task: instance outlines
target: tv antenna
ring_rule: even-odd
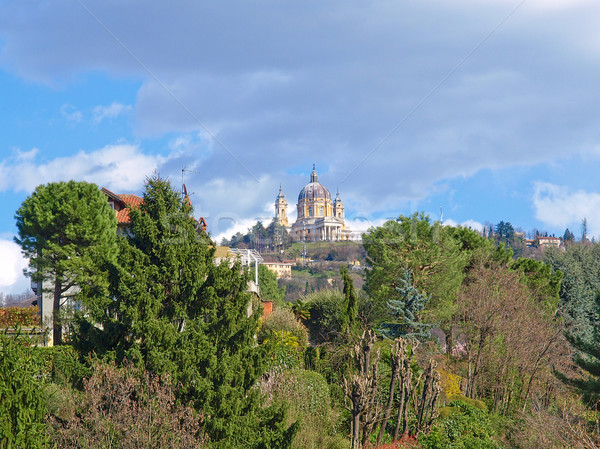
[[[181,171],[181,182],[182,188],[181,192],[182,196],[183,197],[191,195],[192,194],[188,194],[187,188],[184,182],[184,176],[186,172],[189,173],[202,174],[201,172],[187,169],[184,166]]]

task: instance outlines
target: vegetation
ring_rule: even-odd
[[[422,214],[398,218],[370,231],[364,239],[364,257],[369,266],[365,271],[349,270],[347,264],[326,258],[335,250],[356,252],[356,246],[314,244],[311,250],[322,262],[300,268],[302,286],[293,305],[286,301],[274,275],[263,267],[258,270],[263,297],[274,301],[274,311],[263,320],[260,304],[246,290],[250,276],[237,264],[213,264],[215,243],[193,221],[191,207],[158,175],[148,180],[142,207],[131,211],[131,233],[114,238],[114,249],[90,262],[82,251],[82,259],[69,262],[100,279],[82,276],[79,297],[83,307],[65,326],[64,345],[53,348],[33,348],[28,337],[0,336],[0,447],[65,448],[125,447],[270,448],[362,448],[373,447],[472,448],[597,447],[600,440],[599,381],[600,247],[594,243],[570,240],[565,250],[535,249],[537,259],[524,258],[523,234],[504,221],[481,234],[470,229],[445,227]],[[258,224],[251,229],[250,245],[289,255],[299,249],[275,239],[277,227]],[[4,313],[5,326],[28,320],[8,318]],[[235,244],[246,244],[242,235]]]
[[[34,281],[48,280],[52,285],[53,301],[53,336],[55,344],[60,344],[62,327],[59,318],[59,313],[62,295],[73,286],[98,290],[106,289],[107,283],[105,271],[101,269],[104,264],[116,261],[117,252],[116,237],[117,220],[104,195],[94,183],[68,181],[38,186],[17,211],[15,217],[19,236],[14,240],[21,246],[24,256],[29,258],[31,270],[29,274]]]

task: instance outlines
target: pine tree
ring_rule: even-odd
[[[197,410],[205,416],[202,429],[209,437],[214,447],[225,448],[250,447],[273,448],[288,447],[296,427],[284,425],[285,416],[281,409],[262,407],[258,389],[253,386],[263,372],[265,364],[264,348],[255,345],[255,335],[258,325],[258,313],[247,315],[251,297],[246,291],[248,278],[238,263],[231,266],[226,262],[218,266],[213,263],[214,245],[203,231],[197,232],[190,205],[182,202],[168,182],[156,176],[148,180],[142,207],[131,211],[131,237],[120,238],[120,261],[111,268],[111,294],[107,297],[90,297],[87,301],[90,319],[82,316],[76,342],[81,349],[114,357],[117,361],[130,360],[159,375],[169,374],[178,388],[179,398],[185,402],[191,401]]]
[[[28,274],[37,282],[47,281],[54,295],[53,306],[53,335],[54,345],[61,342],[62,324],[57,320],[63,294],[72,287],[102,289],[107,283],[105,272],[100,268],[104,263],[112,261],[117,254],[116,236],[117,222],[114,212],[109,205],[104,194],[92,183],[70,181],[40,185],[23,203],[15,215],[19,236],[15,241],[21,246],[23,254],[29,258],[31,270]]]
[[[579,335],[571,333],[566,334],[567,339],[576,352],[573,360],[576,366],[585,372],[585,375],[577,378],[572,378],[560,373],[556,373],[557,377],[567,384],[576,388],[582,395],[585,401],[592,407],[597,409],[600,402],[600,316],[600,291],[596,296],[596,310],[592,338],[583,338]]]
[[[394,339],[401,336],[422,339],[429,337],[429,331],[432,325],[419,322],[419,314],[430,299],[428,295],[420,293],[413,285],[413,279],[411,270],[404,270],[403,277],[399,279],[399,286],[395,288],[398,294],[398,299],[390,299],[387,303],[389,316],[395,321],[382,323],[379,330],[387,338]]]

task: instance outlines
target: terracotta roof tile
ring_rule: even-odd
[[[130,223],[129,208],[125,206],[129,206],[132,208],[137,208],[143,203],[143,199],[136,195],[130,194],[120,194],[116,196],[118,196],[122,201],[125,205],[121,210],[116,211],[117,220],[119,225],[125,225]]]

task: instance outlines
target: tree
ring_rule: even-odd
[[[591,245],[576,243],[567,247],[565,251],[549,247],[544,253],[544,259],[551,266],[553,271],[560,271],[564,274],[560,289],[560,309],[570,333],[582,337],[585,341],[594,338],[595,302],[596,292],[600,290],[600,245],[595,244]]]
[[[207,434],[213,447],[222,448],[251,447],[272,448],[289,446],[296,427],[285,425],[285,411],[275,406],[264,408],[255,382],[262,375],[266,362],[265,348],[255,344],[259,313],[247,314],[252,296],[246,291],[249,277],[237,262],[231,266],[226,262],[219,265],[213,264],[214,244],[204,232],[197,233],[190,206],[182,202],[168,181],[155,176],[147,181],[143,206],[130,212],[132,236],[119,238],[120,258],[111,268],[109,295],[85,298],[89,314],[80,317],[74,342],[80,350],[116,359],[118,363],[127,359],[158,375],[170,375],[177,388],[178,399],[192,402],[197,411],[203,415],[202,431]]]
[[[387,303],[388,309],[388,316],[394,321],[382,323],[380,327],[382,334],[388,338],[393,339],[402,336],[420,339],[429,338],[431,325],[421,323],[418,316],[430,299],[428,295],[420,293],[413,285],[412,274],[410,270],[405,270],[403,277],[399,281],[400,286],[396,287],[397,297],[393,299],[389,299]]]
[[[575,238],[574,234],[567,228],[564,233],[563,237],[563,241],[568,242],[574,242]]]
[[[53,338],[55,345],[61,342],[61,322],[56,318],[60,308],[62,295],[72,287],[77,286],[83,290],[87,287],[99,290],[107,287],[106,273],[102,268],[104,264],[114,260],[117,254],[116,235],[117,221],[114,212],[109,205],[106,198],[96,185],[84,182],[69,181],[40,185],[23,203],[15,215],[18,234],[15,240],[21,247],[24,255],[30,259],[30,269],[27,274],[36,282],[52,283],[53,301]]]
[[[125,449],[149,448],[154,449],[198,449],[206,447],[205,442],[206,438],[200,431],[203,418],[190,407],[177,402],[174,390],[167,376],[159,377],[142,370],[137,369],[130,363],[121,367],[96,361],[93,365],[93,374],[85,382],[83,393],[78,397],[77,413],[69,420],[56,419],[53,415],[49,420],[52,427],[52,442],[62,449],[98,449],[110,447]]]
[[[427,291],[431,296],[429,311],[433,320],[448,323],[453,312],[453,305],[464,276],[464,271],[469,262],[469,254],[465,251],[461,252],[459,242],[453,236],[451,231],[437,222],[432,224],[427,216],[415,213],[410,217],[401,216],[398,220],[386,222],[383,226],[372,229],[370,233],[364,236],[363,242],[371,268],[367,272],[367,291],[376,300],[385,302],[396,294],[396,287],[401,286],[399,280],[404,276],[404,269],[412,270],[414,285],[422,291]]]
[[[521,270],[512,270],[507,265],[481,259],[470,272],[457,302],[456,329],[460,332],[463,343],[463,354],[467,361],[466,394],[469,398],[486,397],[492,405],[494,412],[509,413],[512,406],[525,405],[533,387],[547,388],[549,372],[542,372],[563,330],[547,306],[552,300],[539,301],[540,291],[531,280],[524,279]]]
[[[576,352],[573,359],[574,364],[585,374],[579,377],[570,377],[561,373],[556,374],[563,382],[576,388],[582,395],[587,405],[597,409],[600,402],[600,346],[598,342],[600,341],[600,323],[597,318],[600,314],[600,291],[596,295],[596,321],[593,327],[593,338],[582,338],[581,336],[570,333],[566,333],[567,339]]]
[[[261,298],[264,300],[271,301],[279,306],[283,306],[285,303],[285,288],[279,288],[278,283],[277,276],[270,270],[266,266],[261,264],[258,268],[258,274]]]
[[[358,313],[358,299],[353,282],[349,275],[347,268],[342,265],[340,272],[343,283],[343,291],[345,302],[345,313],[343,316],[342,332],[348,331],[351,333],[355,330]]]

